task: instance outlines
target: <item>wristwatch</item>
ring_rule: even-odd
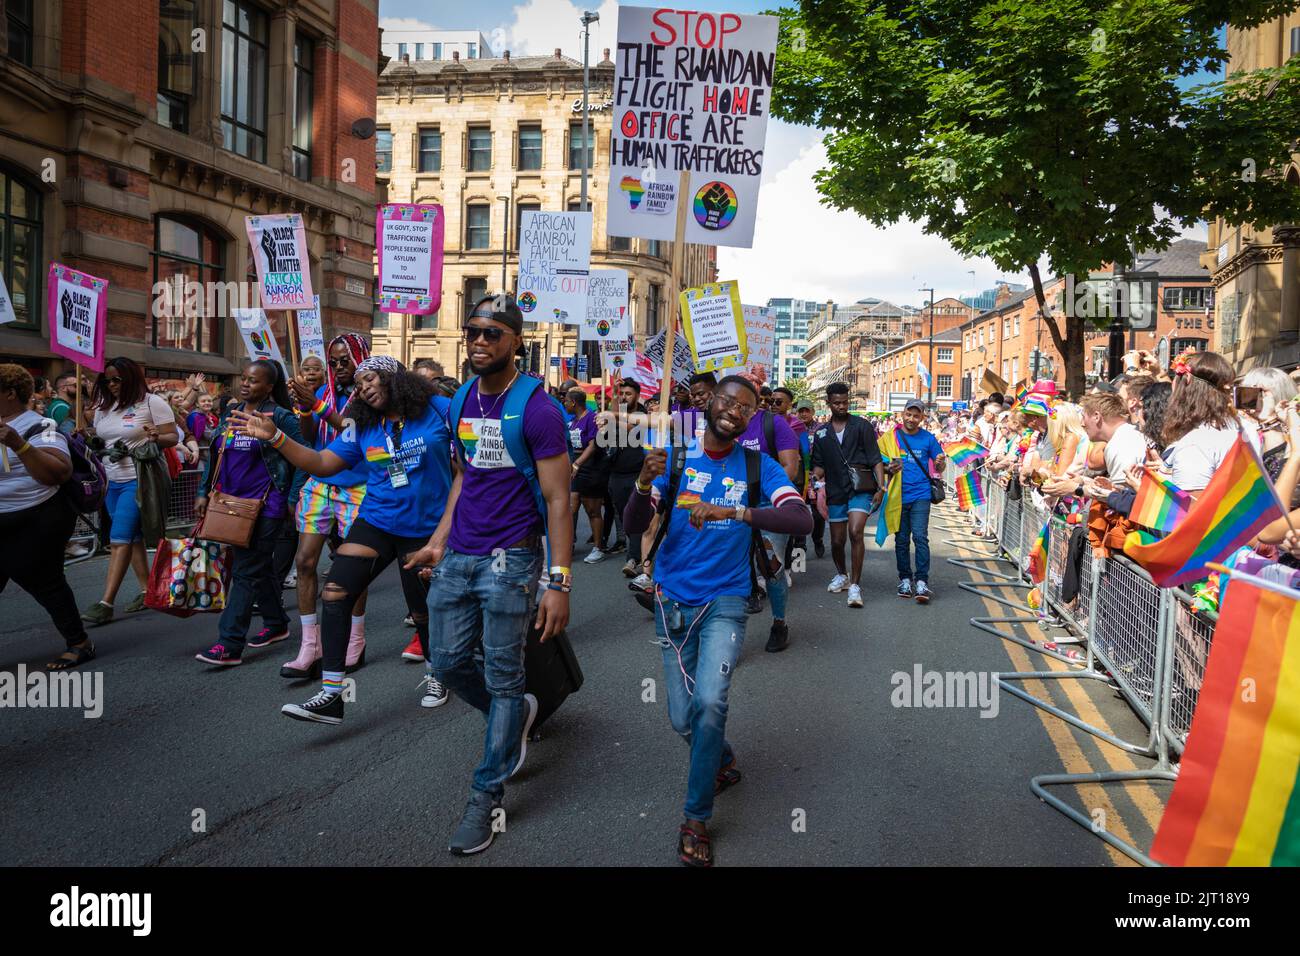
[[[742,522],[744,521],[744,516],[747,509],[745,505],[737,505],[735,509],[735,520]]]

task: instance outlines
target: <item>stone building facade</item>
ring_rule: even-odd
[[[381,75],[378,106],[381,183],[386,185],[388,201],[441,204],[445,215],[445,253],[441,309],[433,316],[380,315],[374,332],[376,348],[407,363],[426,357],[438,360],[450,375],[465,376],[465,355],[459,329],[473,301],[484,294],[515,290],[518,271],[518,236],[521,211],[580,209],[582,156],[582,65],[557,51],[551,56],[513,58],[508,51],[488,60],[392,61]],[[606,218],[614,65],[606,52],[590,69],[590,145],[594,154],[588,174],[588,197],[593,216],[592,267],[621,267],[629,272],[629,305],[639,342],[661,329],[677,290],[670,289],[672,243],[606,236]],[[533,369],[551,355],[572,358],[579,352],[575,326],[554,326],[548,352],[545,323],[528,323],[525,336]],[[691,244],[685,249],[683,288],[716,280],[716,248]]]

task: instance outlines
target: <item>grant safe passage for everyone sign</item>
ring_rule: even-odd
[[[685,239],[691,243],[751,247],[763,161],[779,20],[775,17],[622,6],[619,11],[608,215],[609,235],[674,240],[678,200],[689,203]],[[687,195],[676,196],[681,171],[690,172]]]

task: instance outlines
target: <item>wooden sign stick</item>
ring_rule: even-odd
[[[659,401],[660,410],[658,417],[662,447],[668,448],[670,439],[668,433],[674,352],[678,318],[680,311],[680,289],[684,267],[684,237],[688,204],[687,193],[689,189],[690,176],[689,171],[684,170],[679,173],[679,181],[676,195],[677,211],[670,283],[669,288],[671,296],[665,332],[664,368]]]

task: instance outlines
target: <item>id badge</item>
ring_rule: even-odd
[[[405,487],[410,483],[405,470],[400,464],[394,462],[387,465],[387,471],[390,479],[390,483],[393,488],[400,488]]]

